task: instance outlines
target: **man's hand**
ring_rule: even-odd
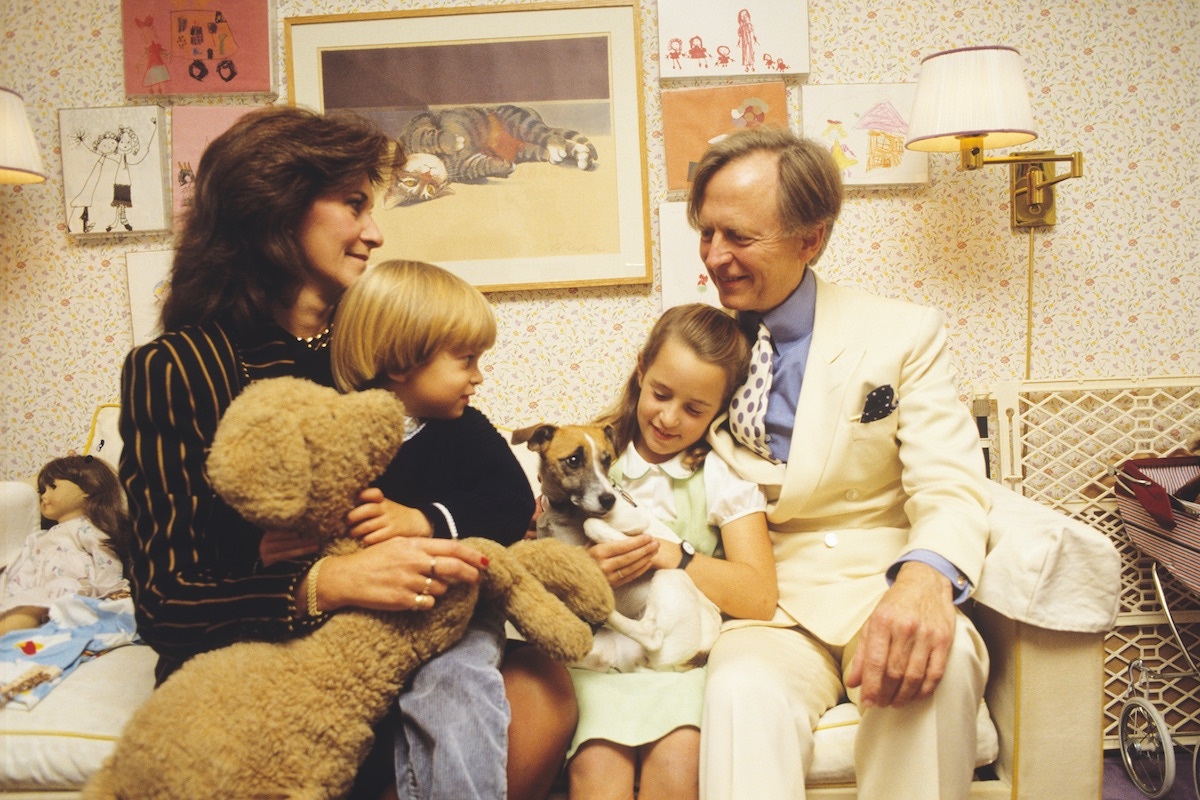
[[[950,582],[935,569],[919,562],[906,562],[899,571],[896,579],[860,631],[859,643],[846,678],[847,688],[861,687],[861,704],[865,707],[901,707],[932,694],[943,676],[956,625]]]

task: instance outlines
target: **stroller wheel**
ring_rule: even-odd
[[[1144,698],[1134,697],[1128,701],[1121,713],[1119,736],[1123,763],[1130,778],[1140,791],[1153,800],[1164,797],[1171,789],[1175,776],[1175,757],[1169,731],[1161,714]]]

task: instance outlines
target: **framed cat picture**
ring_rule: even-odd
[[[377,257],[419,259],[443,266],[485,291],[650,283],[649,220],[637,15],[634,0],[607,0],[599,5],[485,7],[289,18],[284,20],[288,92],[294,103],[319,110],[350,109],[373,119],[405,146],[408,161],[388,176],[374,215],[386,239]]]

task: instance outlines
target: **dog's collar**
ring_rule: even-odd
[[[554,501],[543,495],[546,504],[552,509],[560,513],[568,513],[576,508],[569,500]],[[636,507],[638,505],[631,495],[618,483],[613,482],[612,487],[617,493],[632,506]]]

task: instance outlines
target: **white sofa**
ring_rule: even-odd
[[[992,667],[985,698],[988,715],[981,726],[980,769],[970,795],[972,799],[1011,798],[1078,800],[1100,798],[1102,781],[1103,639],[1116,617],[1120,562],[1115,549],[1103,534],[996,485],[989,556],[970,612],[988,644]],[[152,689],[154,656],[146,646],[128,646],[82,665],[32,711],[0,710],[0,794],[10,799],[44,800],[78,797],[78,789],[108,752],[130,714]],[[833,708],[820,722],[808,796],[820,800],[857,798],[853,777],[853,743],[858,717],[852,705]],[[114,461],[121,445],[115,426],[116,406],[103,406],[97,413],[85,450]],[[536,459],[524,446],[513,449],[536,485]],[[12,518],[0,511],[0,520]]]

